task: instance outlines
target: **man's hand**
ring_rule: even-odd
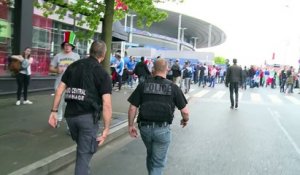
[[[109,129],[104,129],[101,136],[98,137],[97,140],[99,142],[98,146],[102,145],[106,139],[108,135],[109,131]]]
[[[51,125],[53,128],[56,128],[57,124],[57,113],[55,112],[51,112],[51,114],[50,114],[48,122],[50,126]]]
[[[183,119],[182,118],[180,126],[181,124],[183,129],[186,125],[187,127],[188,121]]]
[[[225,86],[228,87],[230,86],[226,83]]]
[[[136,128],[134,127],[136,126],[129,126],[128,130],[131,137],[136,138],[138,137],[138,133]]]
[[[65,68],[60,66],[57,68],[57,73],[60,74],[64,72],[65,70]]]

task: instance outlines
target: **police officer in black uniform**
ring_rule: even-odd
[[[187,106],[187,100],[179,87],[165,78],[168,70],[168,64],[164,59],[160,58],[154,62],[154,73],[153,77],[148,79],[143,83],[139,84],[128,100],[130,103],[128,114],[128,127],[130,135],[135,138],[137,137],[137,130],[134,125],[134,120],[137,113],[137,109],[139,108],[139,112],[137,121],[141,136],[147,150],[147,157],[146,162],[148,173],[150,175],[161,175],[166,161],[167,152],[170,142],[171,135],[170,130],[170,125],[172,122],[174,115],[175,107],[177,107],[181,112],[182,117],[181,124],[184,128],[186,126],[189,119],[189,114]]]
[[[72,138],[77,144],[77,152],[75,170],[75,175],[85,175],[89,174],[89,163],[98,146],[102,144],[108,135],[110,122],[112,115],[111,94],[112,88],[110,75],[101,67],[100,62],[105,58],[106,46],[102,40],[98,42],[93,42],[90,49],[90,57],[85,59],[78,60],[70,65],[65,72],[59,85],[56,91],[53,105],[49,119],[49,122],[54,128],[57,123],[57,111],[62,94],[65,90],[65,99],[67,103],[65,115],[71,134]],[[98,128],[98,123],[102,112],[104,128],[101,136],[97,136]]]

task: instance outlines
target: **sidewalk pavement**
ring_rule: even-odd
[[[66,132],[66,125],[64,122],[60,128],[54,129],[48,125],[48,119],[54,96],[51,95],[54,91],[43,91],[45,92],[31,93],[28,95],[28,99],[32,101],[33,105],[24,105],[16,106],[15,104],[16,100],[15,95],[0,97],[0,175],[11,174],[46,174],[75,160],[75,156],[74,152],[76,148],[75,144]],[[129,104],[127,100],[133,89],[124,88],[118,92],[113,92],[112,96],[113,110],[113,117],[111,125],[111,133],[108,138],[106,143],[127,131],[126,125],[127,119],[127,112]],[[121,131],[123,133],[118,133],[117,131]]]

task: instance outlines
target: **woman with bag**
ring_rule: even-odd
[[[23,92],[23,104],[32,104],[32,102],[27,99],[28,86],[29,84],[31,72],[31,65],[33,61],[33,59],[30,54],[31,54],[31,50],[30,48],[26,48],[23,52],[22,55],[14,55],[10,57],[13,59],[15,59],[20,61],[21,62],[21,66],[20,71],[16,74],[17,86],[17,100],[16,105],[20,105],[21,103],[21,97],[22,89],[24,89]]]

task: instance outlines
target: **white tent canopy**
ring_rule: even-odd
[[[138,56],[136,57],[144,56],[150,58],[155,58],[158,56],[169,59],[196,59],[200,62],[205,62],[209,64],[212,64],[214,57],[214,53],[210,52],[201,52],[189,51],[185,51],[165,50],[156,50],[152,48],[145,48],[139,47],[141,48],[128,48],[127,51],[127,55],[130,56]]]

